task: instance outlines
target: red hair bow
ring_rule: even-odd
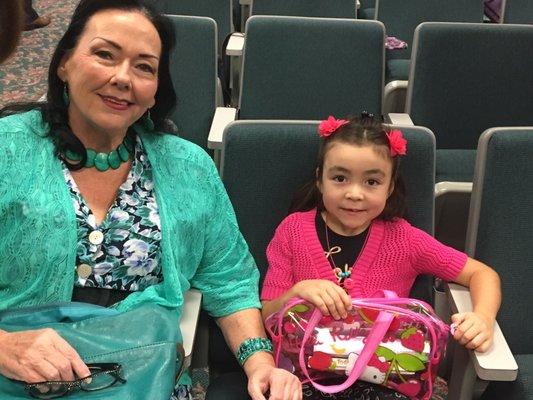
[[[322,137],[327,137],[334,133],[334,132],[342,126],[347,124],[350,122],[347,120],[339,119],[335,119],[334,117],[330,115],[327,120],[322,121],[319,125],[318,130],[319,135]]]

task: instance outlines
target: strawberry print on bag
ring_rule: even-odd
[[[290,299],[285,308],[267,318],[266,326],[274,342],[274,355],[278,366],[296,374],[304,382],[310,382],[318,389],[326,393],[336,393],[347,388],[357,379],[385,386],[414,399],[430,399],[439,361],[443,356],[450,328],[436,316],[430,306],[418,300],[394,297],[390,298],[379,298],[352,300],[353,307],[345,319],[335,320],[329,316],[324,316],[310,304],[301,299]],[[342,385],[324,386],[318,382],[345,375],[347,381]]]

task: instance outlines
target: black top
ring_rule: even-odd
[[[321,245],[325,252],[329,252],[332,254],[327,258],[333,268],[337,267],[344,272],[353,266],[365,244],[369,229],[368,228],[360,234],[352,236],[345,236],[336,233],[326,226],[320,212],[317,211],[315,219],[315,226]],[[326,235],[326,228],[327,230],[327,238]],[[329,238],[329,247],[328,244],[328,240]]]

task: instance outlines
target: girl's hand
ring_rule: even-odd
[[[478,312],[469,312],[465,313],[460,313],[452,315],[451,319],[456,326],[454,337],[459,343],[467,348],[481,352],[487,351],[490,347],[493,341],[494,319]]]
[[[292,290],[294,294],[306,300],[311,303],[321,311],[325,315],[331,315],[334,319],[346,318],[348,309],[349,311],[352,307],[351,298],[340,286],[330,281],[317,279],[318,280],[306,280],[296,283]]]

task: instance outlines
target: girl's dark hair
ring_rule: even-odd
[[[394,186],[392,193],[388,198],[384,209],[378,218],[385,220],[390,220],[402,217],[405,212],[405,186],[399,172],[400,160],[399,156],[391,157],[389,150],[389,142],[386,134],[388,130],[380,121],[373,117],[351,117],[348,124],[343,125],[333,134],[321,140],[317,161],[316,176],[297,191],[292,201],[289,212],[306,211],[316,208],[320,211],[324,210],[322,195],[317,186],[317,179],[321,181],[322,177],[325,155],[335,142],[339,142],[361,146],[386,146],[382,153],[391,158],[392,164],[392,173],[391,182]]]
[[[176,105],[176,95],[174,91],[170,73],[170,52],[174,45],[174,32],[168,19],[156,12],[148,0],[81,0],[74,12],[68,28],[56,47],[49,66],[47,100],[44,104],[35,102],[11,104],[0,110],[0,118],[9,115],[40,108],[44,121],[48,123],[50,127],[49,133],[54,141],[58,153],[70,170],[80,169],[84,165],[86,157],[86,149],[82,143],[73,133],[68,124],[68,106],[64,98],[66,84],[56,74],[62,58],[75,48],[90,18],[98,12],[115,9],[131,12],[140,12],[149,19],[158,32],[162,45],[158,74],[158,87],[155,97],[155,105],[150,110],[150,117],[156,129],[165,130],[168,125],[166,119]],[[67,149],[71,150],[84,156],[80,163],[72,164],[61,157],[61,152]]]

